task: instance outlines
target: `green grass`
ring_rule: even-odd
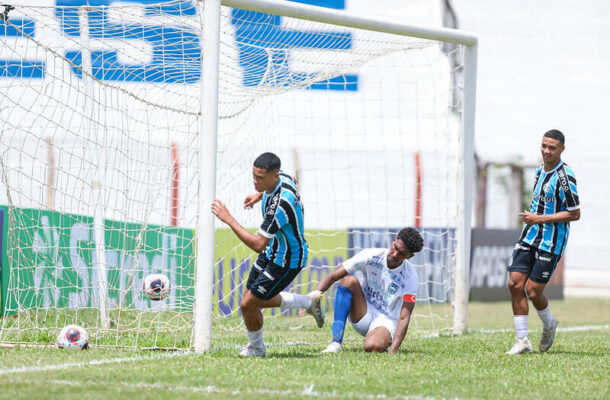
[[[514,340],[509,303],[472,303],[469,308],[471,333],[458,336],[425,337],[410,331],[398,355],[363,353],[362,339],[349,328],[343,353],[332,355],[319,354],[329,340],[330,328],[316,329],[311,319],[279,318],[267,320],[265,330],[268,356],[263,359],[242,359],[236,356],[235,346],[246,343],[243,328],[234,329],[235,321],[229,320],[214,326],[214,350],[203,355],[162,352],[118,350],[95,348],[82,352],[61,351],[54,348],[0,348],[0,398],[21,399],[39,398],[94,399],[206,398],[217,399],[259,398],[272,399],[344,398],[371,399],[381,396],[388,398],[549,399],[571,398],[586,399],[610,399],[608,380],[610,368],[610,299],[571,299],[552,302],[553,313],[560,319],[560,328],[596,325],[606,328],[581,331],[558,331],[555,345],[548,353],[517,356],[504,355]],[[530,310],[530,336],[536,347],[540,335],[540,323],[534,311]],[[118,358],[145,357],[138,361],[115,362]],[[71,363],[81,364],[50,370],[49,366],[65,365]],[[491,333],[483,330],[509,330]]]

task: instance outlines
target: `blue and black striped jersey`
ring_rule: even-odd
[[[304,236],[303,217],[303,208],[293,179],[287,174],[280,172],[280,178],[277,185],[271,193],[264,192],[262,200],[262,211],[264,220],[259,231],[264,236],[271,239],[264,253],[269,261],[287,268],[302,268],[307,264],[308,246]]]
[[[561,160],[553,170],[545,172],[542,165],[537,170],[532,199],[529,211],[539,215],[548,215],[567,210],[575,210],[580,208],[575,175],[571,168]],[[570,231],[569,222],[561,222],[530,225],[524,225],[520,240],[538,249],[562,256],[565,249]]]

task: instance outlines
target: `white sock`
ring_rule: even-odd
[[[290,293],[291,292],[279,292],[282,300],[281,307],[284,308],[308,308],[311,304],[311,299],[307,295]]]
[[[540,319],[542,322],[545,329],[551,328],[552,324],[553,318],[550,308],[550,303],[545,309],[541,310],[536,310]]]
[[[517,339],[522,339],[520,338],[528,337],[528,315],[515,315],[514,318],[514,325],[516,332]]]
[[[257,331],[247,331],[247,336],[251,347],[260,348],[264,347],[263,336],[263,328],[262,328]]]

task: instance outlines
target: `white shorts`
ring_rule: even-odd
[[[381,326],[386,328],[390,333],[392,341],[396,326],[396,322],[392,320],[384,314],[380,313],[377,309],[367,302],[367,313],[359,321],[355,323],[350,320],[352,327],[361,335],[365,337],[371,331]]]

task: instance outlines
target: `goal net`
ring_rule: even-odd
[[[63,326],[77,323],[86,329],[93,345],[181,348],[192,347],[198,240],[214,240],[214,267],[212,285],[212,321],[216,330],[244,329],[238,308],[255,254],[218,220],[214,238],[198,235],[203,214],[211,211],[197,184],[211,166],[201,161],[202,142],[207,115],[202,110],[202,88],[206,75],[202,60],[204,3],[192,1],[89,2],[59,1],[53,4],[15,4],[0,21],[0,161],[3,191],[0,195],[2,261],[0,342],[51,342]],[[400,228],[415,225],[424,236],[425,248],[411,260],[421,281],[410,331],[428,334],[452,330],[456,267],[465,244],[459,237],[465,209],[460,206],[464,176],[460,148],[463,136],[463,46],[442,42],[222,6],[220,23],[217,137],[216,193],[242,225],[256,231],[262,219],[260,207],[244,211],[242,202],[252,192],[252,162],[261,152],[272,151],[281,158],[283,171],[296,177],[305,211],[305,231],[310,250],[308,264],[287,290],[306,294],[333,267],[366,247],[388,247]],[[143,278],[151,273],[166,273],[172,284],[169,298],[151,302],[142,293]],[[291,317],[292,310],[265,310],[266,318]],[[325,306],[332,321],[333,289],[325,297]]]

